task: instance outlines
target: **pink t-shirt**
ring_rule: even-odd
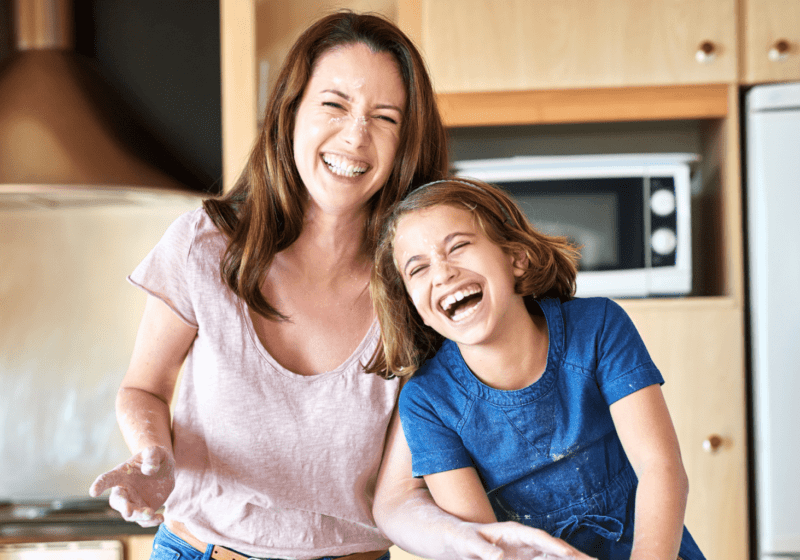
[[[336,370],[312,376],[297,375],[279,365],[258,340],[245,305],[220,279],[220,262],[227,242],[202,208],[184,214],[173,223],[157,245],[129,277],[130,282],[167,303],[184,322],[198,329],[184,367],[173,419],[174,448],[177,466],[176,485],[166,504],[166,517],[184,523],[197,538],[256,556],[307,559],[388,548],[391,544],[376,527],[370,511],[387,428],[399,389],[399,382],[364,373],[361,363],[368,361],[380,338],[376,321],[350,358]]]

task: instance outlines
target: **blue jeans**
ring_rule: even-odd
[[[153,549],[150,560],[211,560],[212,545],[208,545],[206,551],[202,552],[196,549],[174,534],[167,528],[165,524],[161,524],[154,539]],[[377,560],[390,560],[390,553],[388,552],[382,556]],[[333,560],[340,557],[324,557],[317,560]]]

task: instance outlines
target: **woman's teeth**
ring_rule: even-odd
[[[366,172],[368,168],[367,164],[348,162],[347,160],[328,155],[323,155],[322,159],[327,164],[329,168],[334,174],[346,177],[354,177],[362,174]]]

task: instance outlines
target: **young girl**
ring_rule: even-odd
[[[577,252],[566,240],[539,234],[501,189],[475,180],[452,179],[426,184],[397,205],[383,228],[371,288],[383,334],[383,356],[376,352],[371,367],[409,378],[400,395],[400,418],[412,456],[414,476],[423,477],[438,506],[463,519],[476,522],[515,521],[544,530],[599,559],[700,560],[704,557],[683,524],[688,485],[675,432],[660,389],[663,380],[627,314],[609,298],[574,298]]]

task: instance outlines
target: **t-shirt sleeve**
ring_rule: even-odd
[[[412,455],[412,474],[416,477],[472,466],[473,462],[458,433],[448,425],[444,418],[437,411],[436,396],[431,395],[412,378],[401,391],[399,402],[399,412],[404,433]],[[443,410],[447,406],[441,403]]]
[[[631,319],[621,306],[612,300],[607,300],[605,318],[599,340],[597,377],[601,392],[609,405],[618,400],[643,388],[655,384],[663,384],[664,380],[660,372],[651,359],[645,345]]]
[[[189,259],[202,210],[198,209],[186,213],[177,218],[169,227],[161,239],[144,259],[127,278],[130,283],[167,304],[187,325],[197,328],[197,322],[190,287]]]

